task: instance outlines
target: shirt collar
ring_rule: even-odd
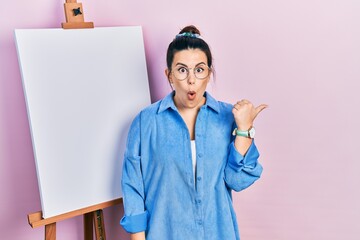
[[[158,108],[158,113],[160,113],[170,108],[176,111],[178,111],[174,103],[173,98],[175,91],[173,91],[164,98],[162,100],[160,103],[159,110]],[[218,101],[211,96],[208,92],[205,92],[204,95],[206,98],[206,102],[204,105],[205,107],[209,107],[219,114],[220,110],[220,109]]]

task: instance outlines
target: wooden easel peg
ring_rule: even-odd
[[[105,231],[104,219],[103,215],[103,211],[102,210],[98,210],[94,212],[94,222],[96,238],[98,240],[106,240]]]
[[[93,225],[95,228],[95,232],[96,240],[106,240],[105,231],[104,219],[103,214],[103,210],[96,210],[96,211],[85,214],[84,215],[84,239],[87,240],[93,240]]]
[[[84,22],[84,15],[83,10],[82,3],[77,3],[77,0],[66,0],[66,3],[64,3],[64,6],[66,21],[65,23],[62,23],[62,28],[67,29],[90,28],[94,28],[94,26],[93,22]]]
[[[45,240],[56,240],[56,223],[50,223],[52,224],[45,225]]]

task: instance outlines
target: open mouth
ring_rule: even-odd
[[[188,99],[190,100],[194,100],[196,96],[196,92],[194,91],[189,91],[187,95],[188,95]]]

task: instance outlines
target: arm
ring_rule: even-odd
[[[259,113],[263,110],[268,107],[266,104],[262,104],[255,108],[252,103],[247,100],[241,100],[236,103],[233,107],[232,111],[235,121],[237,128],[242,131],[246,131],[252,127],[255,119]],[[238,150],[240,154],[245,155],[252,143],[252,139],[245,137],[240,136],[236,136],[235,141],[235,146],[237,150]]]
[[[134,240],[140,239],[141,233],[145,231],[147,227],[148,216],[148,212],[146,211],[144,202],[145,196],[141,166],[140,143],[140,114],[134,120],[129,130],[123,165],[122,178],[121,180],[123,196],[124,210],[125,214],[120,223],[126,231],[134,235]]]
[[[246,131],[252,127],[255,119],[259,113],[263,110],[268,107],[266,104],[262,104],[255,108],[252,103],[245,99],[240,101],[235,104],[232,110],[234,117],[236,125],[241,131]],[[241,155],[245,155],[252,143],[252,139],[245,137],[240,136],[236,136],[235,141],[235,147]]]
[[[135,233],[130,235],[130,239],[133,240],[145,240],[145,233],[144,231],[142,232]]]
[[[252,139],[240,136],[236,136],[235,141],[235,147],[238,152],[242,155],[245,155],[251,145],[253,141]]]
[[[237,191],[243,190],[248,187],[259,178],[262,172],[262,166],[258,162],[259,153],[252,139],[240,136],[236,136],[235,140],[230,144],[227,165],[225,168],[225,181],[229,187]],[[236,103],[233,108],[232,113],[233,113],[236,125],[241,130],[248,130],[253,124],[255,118],[261,111],[267,107],[264,103],[256,108],[248,100],[243,100]]]
[[[248,187],[254,183],[260,176],[262,172],[262,166],[258,162],[259,153],[255,145],[254,141],[252,141],[250,146],[247,150],[246,154],[242,155],[236,148],[235,144],[236,140],[230,144],[229,149],[228,159],[224,174],[225,174],[225,181],[228,187],[236,191],[240,191]]]

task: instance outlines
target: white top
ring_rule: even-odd
[[[191,140],[191,147],[192,159],[192,163],[194,178],[194,182],[195,182],[196,166],[196,147],[195,140]]]

